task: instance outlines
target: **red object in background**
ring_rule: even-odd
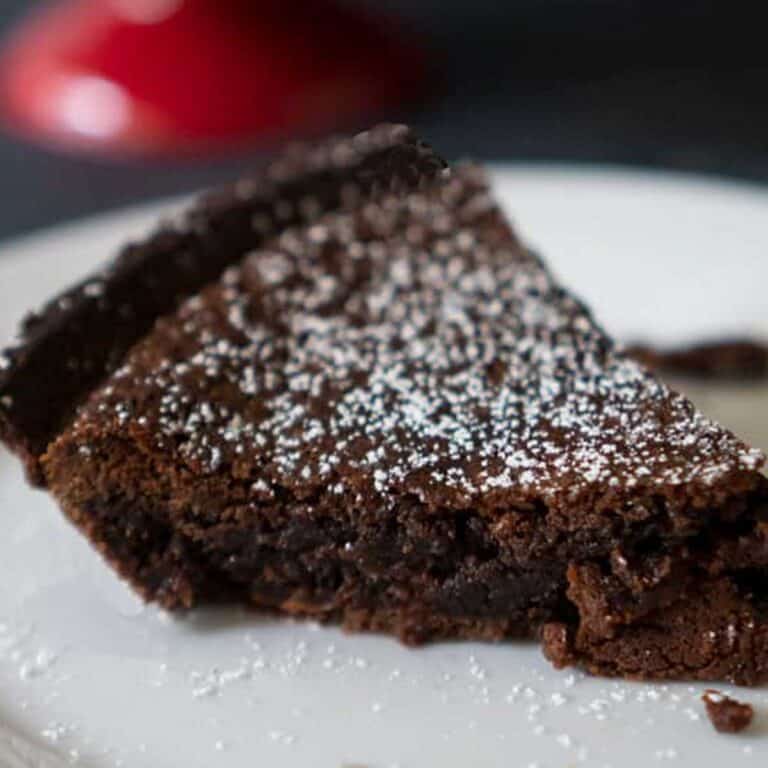
[[[264,141],[327,130],[383,113],[415,95],[423,80],[424,58],[421,52],[399,38],[391,24],[327,0],[60,0],[57,5],[42,8],[23,21],[7,41],[0,65],[0,97],[6,122],[25,136],[61,147],[132,154],[177,153],[225,148],[251,139]]]

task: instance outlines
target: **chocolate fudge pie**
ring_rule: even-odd
[[[768,482],[760,472],[765,457],[710,420],[618,349],[582,304],[555,280],[541,260],[521,243],[497,206],[482,170],[466,164],[449,169],[405,128],[384,126],[357,137],[293,151],[265,172],[199,204],[181,221],[121,254],[111,267],[60,297],[26,323],[17,346],[6,354],[0,376],[2,438],[23,458],[32,480],[48,488],[71,520],[142,597],[174,610],[213,600],[243,601],[259,608],[343,623],[348,629],[390,632],[411,643],[443,638],[539,637],[555,665],[578,664],[593,672],[639,678],[700,678],[755,683],[768,679]]]

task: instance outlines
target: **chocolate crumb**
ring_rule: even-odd
[[[751,724],[754,713],[753,707],[749,704],[740,702],[712,689],[707,689],[702,697],[706,707],[707,714],[716,731],[723,733],[738,733],[744,730]]]
[[[630,345],[626,351],[629,356],[658,372],[714,381],[758,381],[768,379],[768,344],[750,339],[731,338],[697,343],[677,348],[661,348],[645,345]]]

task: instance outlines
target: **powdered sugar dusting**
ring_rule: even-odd
[[[290,229],[181,309],[176,323],[164,322],[129,360],[97,402],[101,412],[116,417],[121,430],[139,418],[161,446],[174,449],[196,471],[217,471],[221,466],[247,463],[257,493],[269,493],[274,486],[318,485],[343,492],[350,487],[388,499],[399,493],[415,493],[428,502],[461,505],[496,492],[549,501],[607,488],[618,494],[640,487],[693,484],[708,488],[731,473],[759,468],[764,458],[709,421],[634,362],[617,353],[582,305],[562,290],[538,259],[518,244],[505,225],[476,169],[462,169],[428,193],[383,197],[357,211],[327,215],[308,228]],[[139,406],[135,393],[148,387]]]

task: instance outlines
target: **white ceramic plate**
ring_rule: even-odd
[[[16,463],[3,453],[0,460],[0,762],[1,768],[64,766],[155,768],[362,766],[369,768],[464,768],[468,766],[611,766],[629,768],[666,763],[705,766],[765,765],[768,754],[768,689],[738,692],[758,706],[757,726],[740,737],[716,735],[703,716],[700,685],[645,685],[586,678],[578,672],[551,670],[534,644],[444,644],[410,651],[389,638],[344,635],[335,629],[246,615],[237,609],[200,611],[179,619],[140,604],[68,525],[45,495],[27,490]],[[520,167],[497,170],[498,191],[529,242],[542,249],[557,272],[592,304],[604,324],[620,336],[667,342],[733,333],[768,334],[765,286],[768,282],[768,192],[759,188],[680,177],[610,171]],[[6,340],[20,314],[103,260],[125,238],[140,235],[167,204],[121,213],[14,242],[0,248],[0,340]],[[705,408],[746,432],[759,445],[768,448],[767,398],[762,388],[697,390]]]

